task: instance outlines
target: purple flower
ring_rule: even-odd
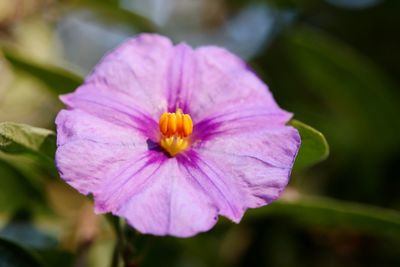
[[[187,237],[211,229],[216,223],[219,215],[223,215],[238,224],[247,208],[261,207],[277,199],[287,184],[291,170],[300,142],[298,130],[285,125],[292,115],[278,107],[265,84],[238,58],[223,48],[209,46],[193,49],[185,44],[173,45],[169,39],[155,34],[143,34],[129,40],[105,57],[78,89],[73,93],[60,97],[68,109],[60,111],[56,120],[58,141],[56,163],[61,176],[66,182],[83,194],[93,194],[96,212],[101,213],[111,212],[127,219],[128,223],[142,233]]]

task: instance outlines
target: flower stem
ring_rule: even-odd
[[[120,265],[120,245],[119,240],[117,240],[113,251],[112,259],[111,263],[111,267],[119,267]]]
[[[124,239],[122,231],[121,223],[119,218],[114,216],[110,214],[107,214],[106,217],[110,223],[114,230],[116,237],[116,241],[112,257],[111,263],[110,267],[120,267],[120,261],[122,254],[121,252],[123,248],[124,244]]]
[[[127,233],[130,231],[124,231],[124,223],[117,217],[110,215],[112,214],[107,214],[106,217],[113,227],[116,235],[116,243],[114,249],[111,263],[111,267],[121,267],[121,258],[125,267],[138,267],[134,258],[135,254],[136,254],[136,250],[133,244],[133,240],[132,236]]]

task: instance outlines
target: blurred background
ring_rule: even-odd
[[[330,146],[330,155],[327,160],[309,168],[295,170],[284,198],[292,204],[278,203],[247,214],[241,224],[236,225],[224,220],[209,232],[189,239],[161,238],[142,236],[136,237],[136,248],[140,253],[139,266],[221,267],[297,266],[400,266],[400,223],[398,213],[400,206],[400,178],[398,173],[400,156],[400,97],[399,93],[400,75],[400,1],[368,0],[170,0],[0,0],[0,121],[13,121],[54,130],[54,118],[62,106],[57,96],[72,90],[105,53],[126,39],[140,32],[159,32],[177,42],[183,41],[195,46],[213,44],[225,47],[242,57],[269,86],[279,105],[295,114],[295,118],[313,126],[324,134]],[[44,167],[33,158],[0,153],[0,237],[16,243],[0,246],[0,266],[31,266],[29,257],[39,258],[45,266],[110,266],[115,240],[113,231],[105,218],[93,215],[91,202],[60,181],[52,167]],[[319,196],[301,202],[302,196]],[[391,221],[393,228],[387,227],[386,221]],[[13,246],[18,242],[25,250]]]

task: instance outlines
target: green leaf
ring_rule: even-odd
[[[121,24],[125,26],[131,27],[134,31],[149,32],[161,32],[155,24],[145,17],[139,14],[129,10],[121,8],[119,4],[111,1],[106,1],[82,0],[80,1],[76,1],[68,7],[75,9],[87,8],[94,12],[98,19],[110,23]]]
[[[81,84],[82,84],[83,80],[80,76],[62,68],[58,67],[45,65],[31,60],[10,49],[2,49],[4,56],[12,65],[16,69],[27,73],[35,77],[41,81],[51,89],[56,95],[68,93],[72,91],[76,88]]]
[[[43,265],[36,256],[26,249],[18,244],[14,242],[1,238],[0,239],[0,266],[3,267],[42,267]]]
[[[24,177],[26,183],[37,189],[35,190],[44,194],[44,183],[46,179],[50,174],[56,178],[56,170],[52,163],[51,164],[43,165],[43,160],[39,157],[31,157],[24,154],[13,154],[2,152],[0,152],[0,161],[14,169],[20,175],[18,176]],[[47,159],[45,163],[48,163]]]
[[[264,217],[267,215],[281,216],[286,217],[293,221],[303,225],[343,229],[380,235],[386,235],[390,237],[400,237],[400,212],[393,210],[385,209],[378,207],[320,197],[310,197],[302,196],[300,197],[295,197],[291,200],[288,198],[283,198],[263,208],[253,210],[249,211],[248,219],[255,219]]]
[[[11,122],[2,122],[0,125],[0,150],[7,153],[18,154],[28,153],[40,156],[50,161],[53,161],[55,153],[56,147],[56,142],[55,133],[49,130],[35,127],[24,124],[20,124]]]
[[[291,120],[288,124],[294,127],[299,131],[301,138],[301,144],[294,166],[294,170],[297,170],[305,168],[317,163],[327,158],[329,154],[329,146],[323,134],[311,127],[299,121],[295,120]]]
[[[358,150],[361,157],[379,157],[380,153],[387,154],[388,150],[398,148],[399,138],[400,121],[396,116],[400,112],[396,85],[383,71],[366,57],[351,47],[321,31],[312,27],[302,26],[289,31],[284,38],[284,42],[280,45],[283,49],[282,53],[285,59],[285,70],[295,76],[288,80],[294,80],[300,94],[291,97],[299,99],[297,105],[303,105],[304,114],[308,114],[317,119],[312,121],[327,133],[329,133],[329,140],[337,152],[340,148],[344,152]],[[294,110],[300,110],[300,106]]]
[[[22,172],[8,161],[4,160],[0,157],[0,210],[3,212],[11,212],[16,211],[20,209],[28,209],[45,206],[46,201],[43,195],[43,187],[39,187],[33,183],[31,179]]]

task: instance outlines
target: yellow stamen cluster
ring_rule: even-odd
[[[172,156],[174,156],[180,152],[186,149],[189,145],[189,137],[193,130],[193,123],[190,115],[182,113],[183,112],[179,109],[174,113],[170,113],[166,112],[161,115],[159,122],[159,128],[162,135],[160,142],[161,147]]]

